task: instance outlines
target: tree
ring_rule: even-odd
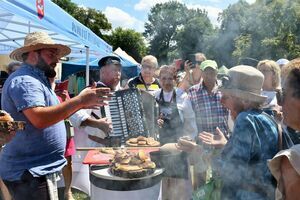
[[[80,22],[86,26],[91,30],[97,35],[102,38],[103,38],[103,31],[107,31],[111,30],[111,23],[109,23],[107,18],[106,17],[102,12],[95,9],[89,8],[78,7],[75,3],[71,2],[71,0],[51,0],[71,15]]]
[[[279,58],[284,57],[291,59],[300,56],[300,14],[299,9],[300,5],[300,1],[285,0],[257,0],[255,3],[250,5],[244,1],[240,1],[224,10],[220,17],[222,23],[217,37],[214,42],[215,46],[212,50],[211,53],[227,66],[232,66],[237,64],[241,58],[250,57],[258,60],[267,59],[277,60]]]
[[[178,30],[176,37],[177,47],[179,54],[182,58],[187,58],[187,54],[192,54],[198,52],[205,52],[207,48],[207,43],[209,40],[207,39],[213,35],[215,31],[208,17],[207,16],[207,12],[199,9],[190,9],[192,10],[188,10],[187,20],[182,28]]]
[[[148,22],[145,23],[145,30],[144,35],[150,42],[150,54],[156,56],[159,61],[163,63],[168,63],[168,53],[174,51],[176,48],[176,44],[175,37],[178,29],[182,27],[186,19],[187,7],[180,3],[173,1],[161,4],[157,4],[151,8],[150,13],[148,16]]]
[[[139,62],[141,61],[142,57],[146,55],[147,50],[143,35],[142,34],[130,29],[123,29],[119,27],[112,31],[111,35],[107,35],[107,41],[113,46],[114,50],[119,47],[130,55],[136,60]]]
[[[175,1],[171,1],[163,4],[157,4],[150,10],[150,14],[148,16],[148,21],[145,25],[145,30],[144,35],[150,42],[150,53],[156,56],[161,64],[165,63],[169,63],[172,59],[181,57],[182,58],[186,58],[188,54],[206,50],[206,42],[210,36],[214,34],[214,30],[212,24],[207,16],[207,12],[199,9],[188,9],[186,5]]]
[[[247,27],[246,24],[246,19],[248,15],[250,5],[245,1],[240,1],[230,6],[221,13],[218,20],[222,23],[219,29],[216,37],[211,41],[212,45],[209,50],[212,55],[210,56],[217,60],[220,65],[231,66],[235,65],[238,61],[238,59],[232,56],[234,50],[236,49],[235,44],[239,42],[236,41],[241,34],[241,32],[246,32]],[[244,48],[239,48],[242,49]]]

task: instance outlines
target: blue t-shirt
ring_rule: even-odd
[[[269,199],[262,193],[275,194],[275,188],[272,182],[272,176],[267,166],[267,160],[273,158],[278,151],[278,134],[277,125],[266,116],[259,110],[253,109],[242,112],[237,116],[232,135],[223,149],[220,159],[215,162],[215,166],[219,172],[224,183],[224,186],[222,194],[222,199],[248,200],[257,199],[259,200],[264,199]],[[260,188],[263,192],[259,194],[259,190],[252,190],[253,186],[256,188]]]
[[[7,79],[4,85],[1,102],[2,104],[2,108],[12,115],[15,121],[25,121],[26,123],[25,130],[17,132],[15,137],[5,146],[0,156],[0,177],[5,180],[12,181],[19,180],[26,169],[34,176],[41,176],[60,171],[66,163],[64,156],[66,141],[66,130],[63,120],[53,125],[43,129],[39,129],[33,126],[25,116],[22,111],[28,108],[53,106],[59,103],[57,98],[54,92],[51,88],[50,84],[43,71],[24,63],[20,68]]]

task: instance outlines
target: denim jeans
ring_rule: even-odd
[[[25,171],[21,178],[21,180],[15,181],[9,181],[3,180],[14,200],[50,200],[47,184],[46,178],[45,176],[39,177],[33,177],[33,176],[29,171]]]

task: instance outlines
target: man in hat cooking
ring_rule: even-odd
[[[238,66],[231,68],[228,72],[228,76],[223,78],[221,87],[222,97],[221,101],[230,111],[230,115],[235,121],[233,132],[230,138],[227,140],[222,132],[218,130],[217,135],[209,134],[200,134],[199,139],[207,145],[222,149],[220,158],[214,159],[213,167],[219,174],[223,182],[223,186],[221,198],[225,200],[229,199],[242,200],[258,199],[263,200],[274,199],[275,188],[272,182],[272,176],[267,166],[267,160],[272,158],[278,151],[278,142],[279,134],[276,122],[272,117],[262,111],[261,107],[265,101],[267,97],[261,95],[264,78],[263,74],[253,67],[247,66]],[[203,152],[199,146],[192,142],[181,140],[179,142],[179,148],[186,151],[189,151],[197,149],[199,153]]]
[[[15,50],[10,54],[10,58],[16,60],[23,62],[22,66],[8,78],[4,85],[3,91],[2,102],[3,109],[10,113],[16,121],[26,121],[26,126],[25,130],[17,132],[15,137],[4,147],[0,157],[0,175],[15,200],[34,199],[44,200],[45,199],[57,199],[56,184],[56,173],[60,171],[66,163],[64,156],[64,152],[66,143],[66,131],[63,120],[81,108],[86,108],[104,105],[104,101],[109,99],[103,96],[109,96],[110,89],[106,88],[86,88],[77,96],[60,104],[50,84],[49,79],[55,76],[55,68],[60,58],[70,53],[70,48],[64,45],[54,43],[52,39],[45,32],[34,32],[27,35],[24,42],[24,46]]]

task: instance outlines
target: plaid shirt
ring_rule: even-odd
[[[220,103],[221,97],[221,92],[217,90],[219,86],[216,86],[209,95],[206,89],[202,82],[196,85],[195,85],[189,89],[189,97],[191,101],[193,109],[195,113],[198,132],[207,131],[205,132],[215,133],[216,127],[219,127],[222,132],[227,135],[228,133],[228,110]]]

